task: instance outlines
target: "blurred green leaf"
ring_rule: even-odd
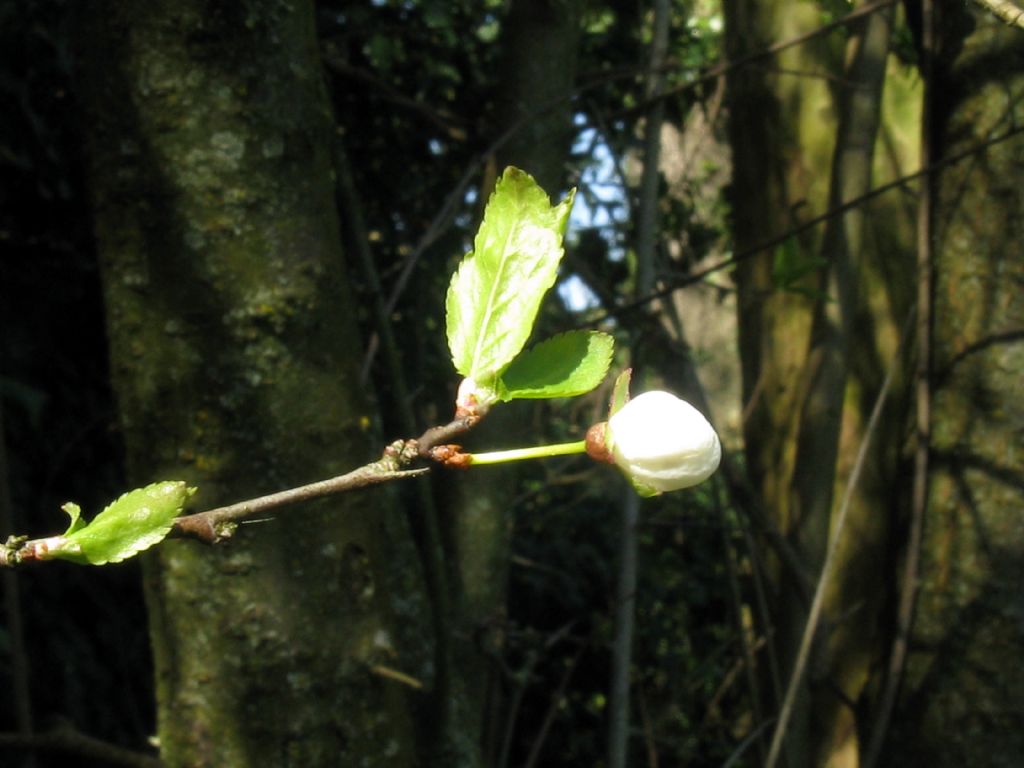
[[[775,248],[773,256],[772,278],[775,285],[779,290],[802,295],[815,300],[828,299],[826,294],[812,287],[807,279],[826,266],[828,262],[820,256],[806,253],[802,250],[796,237],[791,237]]]
[[[614,387],[609,410],[609,418],[621,409],[629,401],[629,390],[630,386],[632,369],[627,367],[617,378]]]

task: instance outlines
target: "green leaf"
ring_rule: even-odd
[[[629,400],[629,391],[632,369],[627,367],[617,378],[614,387],[609,410],[609,418],[619,411]]]
[[[85,527],[86,523],[81,517],[81,510],[80,506],[73,502],[67,502],[60,507],[68,514],[71,519],[69,526],[64,535],[67,536]]]
[[[51,553],[53,557],[80,563],[97,565],[124,560],[162,541],[170,531],[174,520],[181,512],[184,505],[195,490],[180,481],[163,481],[125,494],[106,508],[88,524],[82,524],[77,505],[70,503],[63,506],[72,518],[72,523],[65,535],[66,545]]]
[[[546,194],[527,173],[509,167],[498,181],[486,208],[484,218],[474,242],[474,250],[465,257],[451,280],[446,300],[448,342],[455,367],[459,373],[485,386],[489,385],[521,351],[529,336],[542,298],[555,281],[559,262],[563,254],[562,240],[574,196],[572,191],[560,205],[552,206]]]
[[[780,290],[805,296],[815,300],[829,300],[827,293],[811,287],[815,282],[808,279],[828,265],[828,261],[819,255],[809,254],[801,249],[799,242],[795,236],[789,238],[775,249],[773,256],[772,277],[775,287]]]
[[[498,395],[501,401],[530,398],[534,399],[576,396],[591,391],[604,379],[611,361],[615,342],[609,334],[593,331],[570,331],[544,341],[517,357],[504,372],[499,380]]]

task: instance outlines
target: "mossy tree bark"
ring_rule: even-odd
[[[242,4],[161,1],[143,4],[109,1],[84,7],[83,62],[92,135],[91,171],[108,322],[111,361],[131,481],[140,484],[159,478],[182,478],[199,487],[194,507],[206,508],[341,473],[380,451],[371,405],[357,384],[358,339],[340,250],[330,168],[330,127],[310,4],[257,0]],[[386,672],[391,668],[427,682],[422,651],[407,656],[397,627],[422,628],[420,581],[406,531],[386,490],[281,511],[273,520],[243,526],[231,543],[211,548],[187,541],[168,541],[145,559],[146,585],[157,678],[159,739],[167,766],[405,765],[414,763],[408,689]]]
[[[781,668],[765,688],[779,698],[788,681],[807,618],[807,576],[815,580],[823,563],[838,505],[885,372],[892,365],[913,296],[913,210],[893,194],[809,230],[803,224],[914,168],[916,116],[910,78],[888,56],[889,19],[885,10],[850,26],[845,48],[842,34],[823,35],[735,70],[729,78],[730,130],[734,172],[732,198],[736,252],[744,253],[795,230],[785,242],[742,261],[736,269],[747,466],[760,505],[800,558],[806,577],[768,558],[776,601],[768,624]],[[856,491],[825,602],[822,626],[792,714],[786,748],[789,765],[844,765],[858,753],[856,711],[850,704],[861,699],[880,651],[889,534],[887,521],[906,501],[905,494],[891,492],[900,467],[905,389],[899,378],[888,414],[873,442],[867,470]],[[725,3],[729,57],[735,59],[814,30],[822,23],[817,3],[759,3],[731,0]],[[877,136],[888,152],[876,151]]]
[[[1024,627],[1021,598],[1024,581],[1024,475],[1021,462],[1024,415],[1020,399],[1024,354],[1024,191],[1022,184],[1024,139],[1016,135],[942,171],[936,179],[935,283],[931,498],[924,529],[920,590],[901,702],[884,756],[886,764],[913,763],[942,767],[964,765],[1007,766],[1017,764],[1024,753],[1024,735],[1018,725],[1024,706]],[[1024,36],[980,8],[936,3],[939,50],[936,59],[936,140],[940,159],[960,153],[1018,127],[1024,117]]]

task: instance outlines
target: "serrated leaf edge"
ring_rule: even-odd
[[[478,364],[484,343],[494,344],[494,339],[487,340],[483,332],[493,315],[493,297],[501,281],[498,276],[491,283],[491,290],[486,302],[485,316],[477,333],[468,361],[458,359],[453,343],[453,317],[457,326],[461,324],[462,314],[458,306],[457,287],[465,277],[462,270],[477,258],[481,243],[481,234],[488,222],[488,210],[502,186],[518,176],[530,181],[533,186],[519,191],[536,194],[539,201],[542,197],[547,206],[546,214],[553,217],[552,225],[539,227],[554,231],[558,242],[558,255],[551,273],[551,280],[539,290],[529,323],[531,330],[544,295],[557,279],[557,267],[564,255],[564,234],[575,198],[576,189],[572,189],[560,203],[552,205],[550,198],[529,174],[517,168],[509,166],[499,179],[484,211],[484,217],[474,241],[474,249],[463,257],[450,282],[445,301],[448,344],[456,370],[465,377],[474,379],[480,384],[490,384],[506,369],[520,352],[528,339],[529,333],[525,335],[518,349],[506,351],[507,360],[494,362],[493,370],[481,369]],[[501,248],[502,253],[507,252],[508,243],[521,229],[521,219],[509,227]],[[499,276],[503,272],[510,259],[503,259],[499,265]],[[523,207],[517,200],[511,205]]]
[[[88,523],[79,525],[75,530],[64,535],[70,546],[62,548],[70,557],[64,558],[78,562],[84,560],[93,565],[99,565],[122,562],[159,543],[165,538],[173,526],[174,519],[179,516],[188,500],[196,492],[196,488],[190,487],[183,481],[159,481],[124,493],[108,505]],[[166,521],[137,537],[132,544],[123,546],[112,557],[95,557],[83,548],[79,539],[108,512],[127,497],[140,491],[146,492],[153,488],[168,485],[184,486],[181,501],[176,506],[173,514]],[[59,553],[54,554],[59,557]]]
[[[608,339],[610,343],[604,363],[604,369],[598,381],[586,389],[575,388],[562,393],[533,395],[529,394],[517,394],[517,392],[526,392],[530,389],[511,390],[507,388],[503,380],[499,377],[497,383],[498,399],[503,402],[507,402],[518,399],[549,399],[578,396],[590,391],[597,387],[607,374],[614,354],[614,338],[609,334],[599,331],[566,331],[539,342],[515,358],[506,366],[505,372],[514,366],[523,356],[531,353],[539,347],[558,338],[572,334],[584,333],[590,338],[597,336]],[[546,387],[558,386],[553,384]],[[539,389],[542,387],[536,387],[532,389]]]

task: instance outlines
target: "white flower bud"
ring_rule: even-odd
[[[615,463],[633,480],[657,491],[671,491],[693,486],[707,479],[719,466],[721,455],[720,441],[712,426],[698,410],[688,403],[666,392],[652,391],[640,395],[630,401],[611,417],[608,423],[606,439]]]

